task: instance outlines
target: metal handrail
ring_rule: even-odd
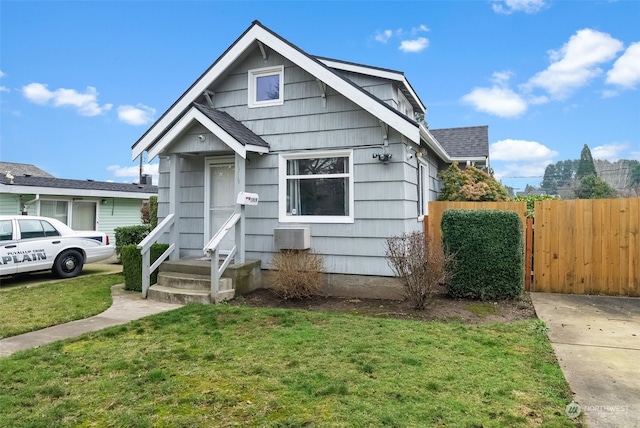
[[[141,253],[142,259],[142,294],[143,298],[147,298],[148,290],[150,286],[150,278],[151,274],[162,262],[168,258],[171,253],[175,250],[175,243],[171,243],[168,249],[151,265],[150,262],[150,249],[153,244],[157,242],[164,233],[170,231],[174,224],[174,214],[170,214],[162,220],[137,246]]]
[[[225,259],[221,266],[218,266],[219,260],[219,246],[224,238],[236,225],[241,218],[241,213],[234,213],[229,218],[205,246],[203,249],[203,253],[211,257],[211,291],[210,291],[212,302],[217,302],[217,297],[219,289],[219,284],[220,278],[235,255],[237,250],[237,245],[235,245]]]

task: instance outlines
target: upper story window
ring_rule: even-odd
[[[279,66],[275,67],[271,67],[249,70],[248,83],[248,107],[255,107],[279,105],[283,104],[284,100],[283,90],[284,86],[284,66]]]
[[[353,223],[353,164],[351,151],[332,151],[281,155],[280,160],[280,179],[279,183],[280,201],[280,222]]]

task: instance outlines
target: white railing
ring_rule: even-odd
[[[171,230],[174,224],[174,214],[169,214],[166,218],[153,229],[137,246],[141,253],[142,257],[142,294],[143,298],[147,298],[148,290],[150,286],[150,279],[151,273],[155,271],[158,267],[175,249],[175,244],[173,241],[167,250],[150,266],[150,249],[153,244],[157,242],[163,234]]]
[[[220,249],[219,248],[220,244],[224,238],[236,225],[241,218],[241,213],[233,213],[230,217],[206,245],[203,249],[203,253],[211,258],[211,301],[216,302],[219,289],[219,284],[220,278],[237,252],[237,243],[233,247],[221,265],[219,266]]]

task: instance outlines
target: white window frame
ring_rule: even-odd
[[[251,108],[268,106],[281,105],[284,103],[284,66],[275,66],[249,70],[248,73],[248,107]],[[279,76],[279,98],[271,100],[257,101],[257,79],[260,77],[274,76],[275,75]]]
[[[421,159],[418,159],[418,180],[417,184],[418,202],[418,220],[423,221],[425,215],[428,215],[428,211],[429,195],[430,191],[429,184],[430,180],[429,173],[429,163]]]
[[[353,150],[342,150],[340,151],[313,151],[298,153],[281,154],[279,157],[279,221],[283,223],[354,223],[354,179],[353,156]],[[303,177],[308,179],[310,176],[287,176],[287,161],[295,159],[306,159],[331,158],[334,157],[348,157],[348,172],[343,174],[335,174],[317,175],[313,178],[335,178],[344,177],[348,178],[348,216],[325,216],[303,215],[291,215],[287,214],[287,178]]]

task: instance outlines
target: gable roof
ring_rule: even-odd
[[[9,171],[14,177],[21,176],[46,177],[53,178],[54,176],[41,169],[34,166],[30,164],[16,163],[10,162],[0,162],[0,173],[4,176]]]
[[[409,101],[414,109],[423,114],[426,114],[426,108],[406,78],[403,72],[384,68],[377,67],[324,57],[316,56],[316,58],[324,64],[333,69],[357,73],[381,78],[391,80],[397,82],[400,90]]]
[[[88,180],[65,179],[46,177],[24,176],[14,175],[13,184],[10,184],[10,180],[6,178],[4,174],[0,174],[0,186],[2,193],[23,194],[35,193],[53,195],[132,198],[140,199],[147,198],[152,195],[157,194],[158,190],[158,186],[150,185],[107,182]]]
[[[475,158],[487,158],[489,155],[488,130],[488,126],[475,126],[473,127],[447,128],[430,130],[431,133],[443,147],[453,160],[463,159],[468,160]]]
[[[421,141],[420,127],[417,122],[395,110],[389,105],[358,86],[316,58],[308,54],[262,25],[259,21],[255,21],[204,73],[145,133],[132,147],[132,158],[135,159],[145,151],[149,152],[150,159],[154,157],[163,149],[156,147],[150,151],[162,138],[165,145],[169,144],[166,134],[171,132],[172,127],[182,120],[182,126],[186,126],[183,117],[200,95],[220,77],[258,41],[289,60],[352,101],[417,144]],[[183,131],[172,132],[174,136]]]

